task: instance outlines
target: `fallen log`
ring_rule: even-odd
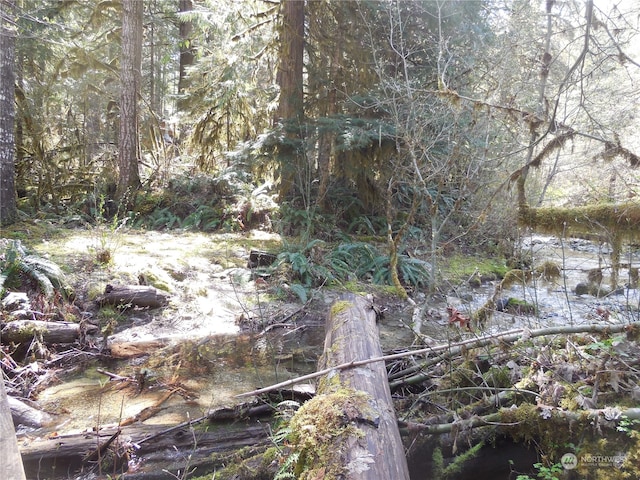
[[[0,454],[3,478],[19,480],[25,479],[25,475],[22,461],[16,438],[16,436],[8,402],[8,398],[4,386],[4,382],[0,379]]]
[[[81,333],[81,324],[70,322],[50,322],[35,320],[16,320],[8,323],[2,328],[1,335],[3,343],[7,343],[11,342],[18,343],[22,343],[31,341],[35,335],[41,336],[42,340],[45,344],[62,343],[73,343],[78,339]]]
[[[137,307],[153,309],[162,307],[168,305],[168,294],[162,292],[154,287],[139,285],[132,285],[120,286],[108,284],[105,288],[104,294],[98,297],[96,301],[100,306],[111,305],[124,309]]]
[[[47,413],[43,411],[28,405],[24,402],[16,398],[8,396],[7,399],[14,425],[15,426],[21,425],[33,428],[39,428],[51,424],[53,421],[53,417]]]
[[[306,472],[306,478],[348,478],[352,480],[408,480],[409,476],[406,458],[397,425],[384,362],[378,361],[346,369],[333,370],[320,380],[316,397],[303,405],[291,420],[292,451],[300,457],[295,470]],[[349,294],[332,306],[326,325],[325,345],[319,368],[335,366],[380,357],[381,352],[376,321],[376,313],[371,302],[360,296]]]
[[[111,474],[124,474],[119,478],[177,478],[171,472],[183,472],[188,469],[200,475],[222,469],[222,464],[212,464],[211,453],[236,451],[248,446],[267,445],[270,430],[265,424],[264,417],[272,415],[274,410],[270,405],[257,404],[232,412],[227,409],[215,410],[200,418],[170,427],[137,423],[131,425],[107,427],[94,431],[62,435],[52,435],[47,438],[25,438],[18,444],[28,478],[50,478],[53,472],[68,472],[72,479],[72,474],[92,468],[91,462],[97,451],[103,457],[107,455],[107,447],[121,458],[127,450],[138,459],[135,474],[127,472],[127,463],[119,464],[117,471],[104,471]],[[194,428],[199,423],[208,422],[206,429]]]

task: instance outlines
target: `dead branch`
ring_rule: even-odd
[[[423,355],[445,351],[442,355],[423,363],[395,373],[392,378],[399,378],[460,354],[464,350],[482,347],[497,341],[512,343],[524,337],[531,338],[550,335],[582,333],[613,333],[640,328],[640,322],[633,322],[628,324],[612,325],[583,325],[548,327],[536,330],[531,330],[520,329],[478,337],[455,343],[432,346],[426,348],[377,357],[370,359],[350,362],[317,371],[313,373],[298,377],[266,387],[236,395],[236,397],[242,397],[258,395],[280,389],[325,375],[333,371],[356,367],[375,362],[394,360],[411,356]],[[392,382],[390,386],[392,389],[408,382],[408,380]],[[411,378],[416,382],[424,380],[423,376],[417,375]]]
[[[480,348],[495,343],[512,343],[519,340],[552,335],[566,335],[580,333],[617,333],[640,328],[640,322],[632,322],[634,323],[613,325],[605,324],[576,325],[548,327],[535,330],[524,329],[511,331],[500,334],[484,336],[450,345],[440,346],[440,350],[447,349],[443,354],[398,372],[393,377],[399,379],[391,382],[390,386],[392,390],[402,385],[417,384],[427,379],[428,375],[421,373],[403,379],[399,378],[431,366],[459,355],[465,351],[475,348]]]
[[[611,427],[615,427],[622,418],[634,420],[640,419],[640,408],[629,408],[625,410],[620,410],[613,408],[595,409],[591,409],[584,411],[568,411],[546,406],[537,406],[541,413],[541,423],[552,417],[570,422],[599,421],[608,422]],[[419,431],[423,434],[442,434],[477,427],[489,426],[514,425],[511,423],[502,423],[503,413],[507,409],[511,414],[514,410],[510,408],[483,416],[475,416],[462,420],[449,423],[435,424],[428,425],[409,422],[400,425],[410,431]],[[542,415],[548,412],[548,417]],[[509,416],[517,416],[517,414]]]
[[[162,410],[162,405],[177,391],[173,389],[168,392],[153,405],[145,408],[137,414],[124,420],[120,422],[120,426],[126,426],[131,425],[137,422],[142,422],[150,418]]]

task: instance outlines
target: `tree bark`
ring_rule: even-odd
[[[21,480],[25,479],[25,475],[20,452],[18,448],[14,426],[3,381],[0,381],[0,465],[2,468],[2,478],[17,480]]]
[[[141,185],[138,166],[139,158],[139,126],[138,97],[140,93],[141,75],[141,62],[143,19],[143,2],[136,0],[123,0],[122,36],[121,79],[119,155],[118,159],[119,171],[116,199],[130,203],[132,194],[136,192]]]
[[[328,459],[317,459],[316,465],[306,467],[329,472],[340,472],[351,480],[409,480],[408,467],[387,380],[387,374],[384,362],[375,362],[356,367],[332,372],[320,382],[317,396],[301,408],[300,412],[313,402],[331,402],[335,397],[336,403],[318,411],[332,412],[338,409],[340,421],[348,427],[343,430],[346,438],[336,439],[333,435],[321,436],[317,441],[316,451],[337,452]],[[376,320],[376,313],[371,302],[360,296],[349,294],[334,304],[327,320],[324,352],[318,368],[330,367],[372,358],[379,358],[382,354]],[[317,429],[307,423],[301,425],[308,433],[300,432],[303,438],[312,435],[314,431],[320,432],[328,418],[311,417],[304,422],[317,422]]]
[[[280,46],[280,63],[277,76],[277,80],[280,87],[280,95],[276,121],[283,123],[285,127],[286,137],[279,149],[280,173],[280,199],[285,199],[295,194],[296,176],[301,173],[302,161],[294,145],[300,137],[299,127],[303,118],[303,69],[305,4],[304,0],[283,0],[282,7],[282,24]]]
[[[187,68],[194,63],[195,58],[193,44],[192,46],[193,23],[183,17],[179,17],[180,56],[179,69],[178,94],[183,94],[187,87]],[[193,9],[193,4],[192,0],[179,0],[179,14],[190,13]]]
[[[15,221],[17,214],[17,209],[15,187],[15,134],[14,130],[15,116],[15,31],[13,24],[15,0],[1,0],[0,5],[0,225],[8,225]]]

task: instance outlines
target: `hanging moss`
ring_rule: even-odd
[[[484,442],[479,442],[464,452],[460,454],[455,457],[453,462],[444,469],[442,478],[447,479],[454,479],[460,474],[463,469],[465,464],[468,460],[472,459],[477,456],[480,450],[484,446]]]
[[[556,449],[573,441],[573,439],[579,437],[584,425],[573,425],[570,432],[567,423],[552,417],[546,419],[542,418],[540,409],[535,405],[522,405],[515,409],[500,409],[500,422],[505,425],[504,431],[516,442],[522,442],[526,444],[535,443],[539,449],[549,455],[555,456]],[[588,424],[586,414],[584,424]],[[563,451],[560,455],[567,453]]]

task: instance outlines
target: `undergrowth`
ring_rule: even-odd
[[[63,271],[57,264],[49,260],[28,252],[19,240],[12,240],[2,239],[0,243],[0,296],[4,294],[6,290],[29,289],[36,289],[48,297],[53,295],[56,291],[66,296],[71,293],[70,288],[66,282]]]
[[[297,286],[292,286],[292,290],[299,296],[302,301],[306,301],[308,294],[307,290],[324,285],[343,285],[348,282],[363,281],[378,285],[391,285],[390,261],[389,255],[381,251],[372,244],[358,241],[345,241],[333,246],[321,240],[316,239],[306,244],[285,244],[274,265],[265,271],[271,274],[285,270],[290,278],[297,282]],[[404,284],[414,287],[426,287],[431,283],[429,262],[400,254],[398,263],[399,275]]]

